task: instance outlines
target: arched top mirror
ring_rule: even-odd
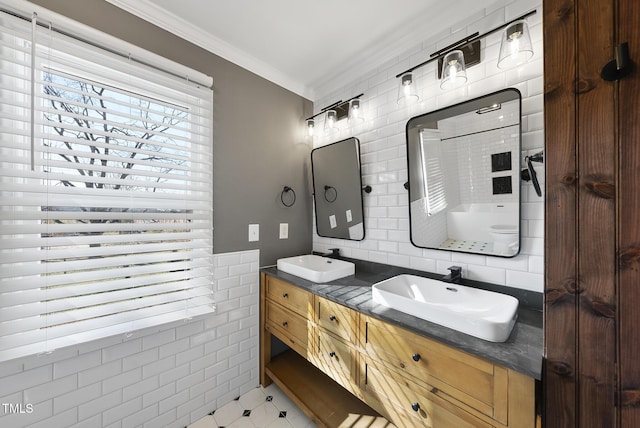
[[[520,173],[521,133],[521,95],[517,89],[507,89],[412,118],[408,122],[406,128],[409,187],[410,221],[411,242],[417,247],[505,257],[514,257],[520,251]]]
[[[314,149],[311,153],[314,200],[315,204],[316,228],[318,236],[351,240],[363,240],[365,235],[364,223],[359,141],[356,137],[344,140]]]

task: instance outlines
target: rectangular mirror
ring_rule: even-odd
[[[311,153],[314,198],[317,234],[323,237],[337,238],[351,240],[363,240],[365,235],[364,223],[359,139],[355,138],[351,138],[314,149]]]
[[[416,247],[507,257],[518,255],[520,248],[520,168],[521,146],[521,93],[515,89],[507,89],[478,98],[415,117],[408,121],[406,128],[409,186],[410,222],[411,241]]]

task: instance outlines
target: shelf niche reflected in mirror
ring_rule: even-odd
[[[352,240],[363,240],[365,236],[360,159],[360,147],[358,138],[350,138],[311,150],[311,155],[316,231],[319,236],[324,237]]]
[[[409,186],[410,235],[412,244],[417,247],[514,258],[520,251],[520,179],[521,135],[521,96],[518,90],[510,88],[412,118],[408,122],[406,128]]]

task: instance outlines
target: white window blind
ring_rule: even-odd
[[[189,317],[213,311],[212,236],[212,90],[152,69],[41,27],[28,22],[0,12],[0,361],[6,360]]]

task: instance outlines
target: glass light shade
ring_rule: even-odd
[[[354,99],[349,102],[349,106],[348,117],[349,122],[362,122],[364,119],[362,112],[360,99]]]
[[[314,135],[315,125],[315,120],[313,119],[307,119],[306,123],[307,129],[307,136],[311,137]]]
[[[325,118],[324,129],[330,131],[337,130],[337,112],[334,110],[327,110],[326,113]]]
[[[526,22],[520,20],[508,26],[503,34],[498,64],[498,68],[503,69],[508,69],[520,65],[529,61],[534,54],[528,28]]]
[[[413,72],[407,72],[400,77],[400,84],[398,92],[397,103],[400,105],[405,105],[416,102],[420,99],[417,93],[415,80]]]
[[[443,60],[442,67],[442,75],[441,88],[446,90],[458,87],[466,83],[467,81],[465,62],[463,52],[460,50],[455,50],[446,54]]]

